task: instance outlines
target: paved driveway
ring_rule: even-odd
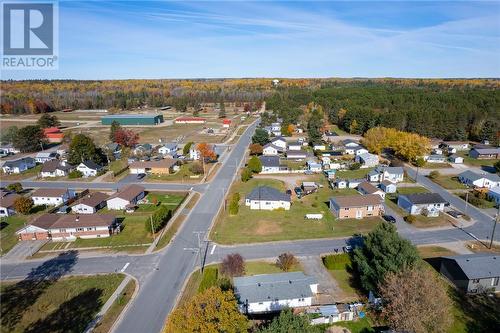
[[[6,255],[2,257],[2,261],[7,261],[22,260],[36,252],[48,241],[46,240],[37,240],[35,241],[21,241],[16,244]]]

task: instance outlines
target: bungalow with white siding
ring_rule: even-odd
[[[380,183],[380,189],[381,189],[386,193],[396,193],[397,189],[397,185],[387,180],[385,180]]]
[[[105,168],[104,167],[90,160],[88,160],[79,164],[76,169],[82,173],[83,177],[88,177],[95,176],[101,171]]]
[[[35,161],[38,163],[45,163],[45,162],[57,159],[57,153],[55,152],[38,152],[35,157]]]
[[[51,188],[44,189],[39,189],[34,191],[31,196],[35,205],[60,206],[58,205],[66,204],[69,200],[74,198],[75,194],[73,190],[70,190],[66,188],[61,189]]]
[[[169,155],[173,157],[173,158],[177,157],[178,146],[177,143],[171,142],[173,143],[167,143],[159,148],[158,151],[159,154],[164,155]]]
[[[9,174],[18,174],[27,170],[35,167],[36,163],[34,159],[30,157],[25,157],[20,159],[7,161],[2,165],[2,169],[4,173]]]
[[[263,146],[263,155],[266,156],[277,156],[280,150],[281,151],[282,151],[281,147],[275,145],[271,143],[269,143]]]
[[[354,148],[354,155],[358,156],[360,155],[369,153],[367,149],[363,147],[358,147]]]
[[[362,164],[362,168],[369,168],[377,166],[379,163],[379,159],[378,155],[367,153],[360,154],[355,157],[355,161]]]
[[[297,308],[308,307],[312,305],[313,299],[318,292],[318,283],[316,279],[301,272],[289,272],[285,273],[261,274],[251,276],[237,277],[233,278],[234,292],[237,299],[240,312],[246,314],[253,314],[278,312],[285,308]]]
[[[132,184],[134,185],[129,185],[124,187],[109,197],[106,202],[108,209],[115,210],[124,210],[137,205],[138,201],[145,197],[145,188],[139,185]]]
[[[291,199],[289,194],[283,193],[276,189],[268,186],[260,186],[253,189],[246,197],[245,201],[245,205],[249,207],[253,210],[271,210],[280,209],[289,210],[291,205]]]
[[[6,217],[14,215],[16,212],[14,207],[14,203],[17,199],[21,197],[21,196],[16,193],[9,192],[2,190],[0,192],[0,217]]]
[[[444,208],[447,203],[447,201],[441,197],[441,195],[437,193],[413,193],[415,194],[398,195],[398,205],[410,214],[413,215],[419,215],[421,214],[426,216],[433,217],[439,216],[439,213],[444,211]]]
[[[497,174],[485,173],[479,174],[469,170],[465,171],[457,176],[461,183],[465,184],[472,187],[485,188],[491,188],[495,187],[500,186],[500,178]]]
[[[358,192],[364,195],[372,194],[376,194],[380,196],[383,199],[385,199],[385,192],[382,190],[374,186],[370,183],[366,181],[365,181],[360,184],[359,184],[357,188]]]
[[[262,169],[261,174],[272,173],[277,173],[281,170],[280,165],[280,160],[278,156],[260,156],[259,158],[261,162],[262,166]]]
[[[285,139],[281,137],[276,137],[272,139],[271,139],[270,143],[281,148],[281,151],[285,151],[287,147],[287,143]]]
[[[464,160],[464,158],[458,155],[454,154],[452,154],[452,155],[448,157],[449,162],[453,163],[454,164],[463,164]]]
[[[45,162],[42,166],[41,173],[41,177],[44,178],[50,178],[67,176],[71,171],[75,169],[75,167],[65,161],[53,160],[52,160]]]
[[[108,195],[100,192],[92,192],[80,198],[71,208],[74,213],[83,214],[92,214],[96,213],[100,209],[106,207],[106,200],[108,199]]]
[[[367,175],[367,179],[371,182],[381,182],[385,180],[390,181],[394,183],[402,182],[404,179],[404,169],[401,167],[397,167],[377,166],[375,169],[370,171]]]
[[[290,151],[290,150],[286,152],[286,158],[292,160],[303,160],[307,158],[307,154],[306,152],[301,150],[299,151]]]

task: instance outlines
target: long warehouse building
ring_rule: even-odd
[[[145,114],[128,114],[124,115],[110,115],[101,117],[102,125],[112,125],[113,121],[117,121],[121,125],[157,125],[164,122],[163,115],[153,114],[149,115]]]

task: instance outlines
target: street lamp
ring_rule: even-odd
[[[489,249],[491,249],[493,244],[494,237],[496,226],[499,220],[500,214],[500,203],[497,208],[497,212],[494,221],[494,223],[491,236],[489,247]]]

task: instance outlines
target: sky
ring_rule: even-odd
[[[59,69],[52,71],[2,71],[2,79],[119,79],[152,78],[307,77],[410,77],[414,78],[465,77],[500,77],[500,2],[458,1],[449,2],[441,1],[346,1],[342,2],[326,1],[227,1],[223,2],[209,1],[121,1],[59,1]]]

